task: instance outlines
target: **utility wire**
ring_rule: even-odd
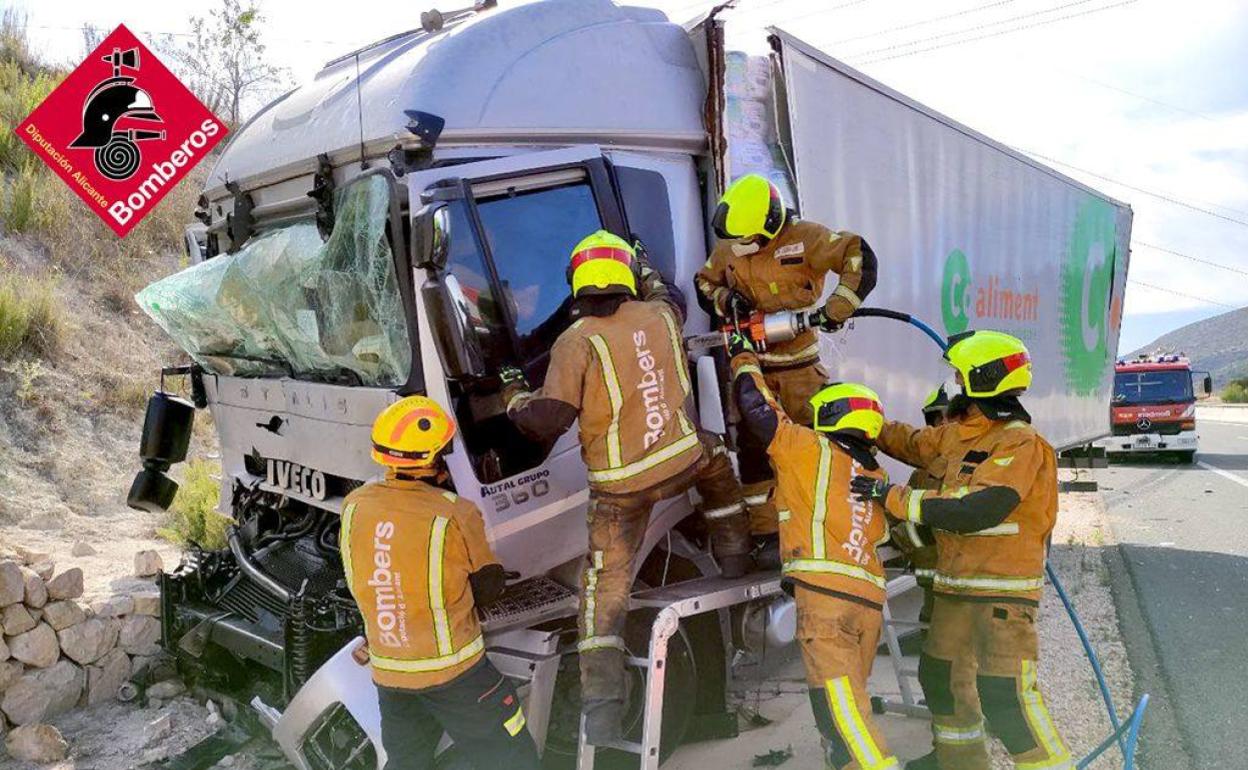
[[[1117,8],[1135,3],[1138,0],[1124,0],[1113,4],[1056,17],[963,39],[951,41],[915,50],[898,53],[893,55],[855,62],[856,66],[872,64],[934,51],[949,47],[1005,35]],[[1091,0],[1077,0],[1079,1],[1042,12],[1047,13],[1076,5],[1080,5]],[[961,32],[972,31],[968,29]]]
[[[961,11],[925,19],[902,25],[879,30],[869,33],[831,41],[831,44],[837,44],[884,36],[892,33],[906,30],[945,20],[963,16],[1016,2],[1018,0],[995,0],[986,4]]]
[[[1132,245],[1146,248],[1152,250],[1161,252],[1189,260],[1209,266],[1248,276],[1248,269],[1241,268],[1216,262],[1176,251],[1160,246],[1136,240],[1132,240]]]
[[[1155,285],[1134,279],[1129,278],[1127,284],[1140,286],[1158,291],[1167,293],[1205,303],[1231,309],[1239,309],[1239,306],[1232,305],[1185,293],[1169,288]]]
[[[1226,221],[1241,225],[1248,226],[1248,219],[1242,219],[1226,215],[1187,201],[1179,199],[1088,170],[1042,154],[1014,148],[1035,158],[1076,171],[1101,180],[1106,181],[1137,192],[1201,213]],[[1220,208],[1248,217],[1248,213],[1216,204],[1202,204],[1206,205],[1216,205]]]
[[[846,0],[848,1],[830,7],[820,8],[816,10],[776,20],[775,24],[782,24],[789,23],[829,13],[865,3],[869,0]]]

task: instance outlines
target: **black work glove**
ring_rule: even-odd
[[[753,311],[753,306],[751,301],[743,294],[734,289],[728,289],[723,304],[723,314],[726,320],[731,320],[738,319],[743,320],[748,318]]]
[[[747,352],[754,352],[755,348],[748,336],[738,331],[730,334],[727,338],[726,348],[730,359]]]
[[[522,370],[514,366],[506,365],[501,368],[498,375],[504,387],[518,386],[527,390],[529,386]]]
[[[858,500],[865,502],[876,500],[883,502],[889,491],[894,485],[882,479],[861,475],[855,475],[850,483],[850,490]]]
[[[829,316],[824,308],[819,308],[809,313],[806,318],[808,328],[819,329],[826,332],[835,332],[841,328],[843,324],[833,319]]]

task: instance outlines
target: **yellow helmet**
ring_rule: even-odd
[[[837,383],[824,388],[809,399],[814,412],[814,430],[830,433],[847,430],[858,430],[869,439],[875,439],[880,433],[884,420],[883,408],[878,395],[868,387],[853,383]]]
[[[637,291],[637,280],[633,268],[635,250],[627,241],[605,230],[598,230],[583,239],[572,251],[567,276],[574,296],[581,296],[582,292],[589,294],[609,294],[626,292],[635,295]]]
[[[786,211],[779,189],[764,177],[757,174],[748,174],[737,179],[729,186],[722,197],[712,218],[712,226],[717,236],[724,239],[746,239],[757,236],[762,236],[769,240],[775,237],[785,223]]]
[[[456,425],[438,403],[424,396],[409,396],[387,407],[377,416],[372,429],[372,457],[375,462],[389,467],[430,467],[441,450],[450,442],[456,431]]]
[[[925,415],[930,412],[942,411],[948,407],[949,401],[944,384],[930,392],[925,399],[922,406],[922,411]]]
[[[949,338],[949,346],[944,355],[949,364],[960,373],[964,391],[967,396],[985,398],[1013,391],[1024,391],[1032,382],[1032,366],[1029,353],[1023,342],[1017,338],[1002,332],[983,330],[962,332]]]

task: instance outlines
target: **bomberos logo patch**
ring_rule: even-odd
[[[226,135],[226,127],[123,25],[116,29],[15,129],[19,136],[122,238]]]

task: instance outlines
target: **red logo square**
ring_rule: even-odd
[[[225,127],[124,25],[117,27],[16,129],[17,134],[122,238],[228,133]]]

